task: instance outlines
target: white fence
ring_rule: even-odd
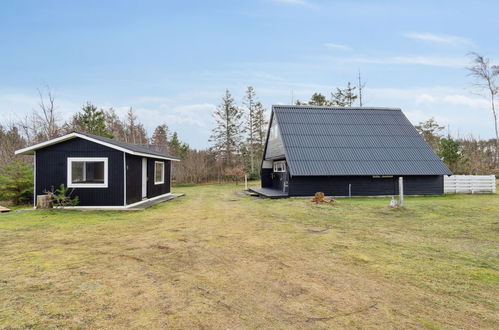
[[[451,176],[444,176],[444,193],[472,193],[470,194],[479,193],[496,193],[496,179],[494,175],[453,175]]]

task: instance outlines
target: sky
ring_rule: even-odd
[[[122,117],[131,106],[150,132],[163,122],[194,148],[207,148],[214,121],[211,115],[227,88],[240,105],[247,86],[254,86],[259,100],[269,109],[274,104],[289,104],[294,100],[308,100],[315,91],[328,95],[338,87],[345,87],[348,82],[356,83],[359,70],[365,83],[364,106],[401,108],[413,124],[433,117],[454,136],[490,138],[495,134],[489,102],[474,88],[466,70],[470,60],[468,52],[479,52],[499,64],[499,38],[497,34],[497,17],[499,1],[364,1],[280,0],[200,1],[61,1],[17,1],[0,1],[0,123],[18,120],[38,107],[38,91],[50,87],[62,120],[68,119],[88,101],[105,109],[113,106]]]

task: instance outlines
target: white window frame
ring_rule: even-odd
[[[286,162],[284,161],[274,161],[273,164],[273,172],[286,172]],[[281,167],[281,169],[278,168]]]
[[[165,180],[165,162],[159,161],[155,161],[154,166],[154,171],[153,176],[154,174],[154,183],[155,185],[164,184]],[[162,164],[163,169],[161,173],[161,181],[156,181],[156,172],[157,164]]]
[[[67,187],[70,188],[108,188],[108,157],[67,157]],[[72,183],[72,162],[104,162],[104,183]]]

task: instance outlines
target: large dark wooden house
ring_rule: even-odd
[[[78,196],[79,200],[78,207],[125,208],[133,207],[140,203],[165,197],[170,194],[171,176],[171,161],[178,161],[177,158],[152,150],[148,147],[126,143],[90,134],[75,132],[16,151],[16,154],[34,155],[34,191],[36,207],[36,196],[57,188],[62,184],[72,189],[72,196]]]
[[[310,196],[319,191],[331,196],[365,196],[398,194],[398,179],[401,175],[404,179],[404,194],[423,195],[443,194],[443,175],[451,175],[450,171],[422,138],[400,109],[376,108],[293,106],[280,106],[273,106],[263,157],[261,173],[262,187],[254,190],[267,197]]]

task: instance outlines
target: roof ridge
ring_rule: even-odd
[[[380,110],[397,111],[401,111],[401,108],[385,107],[346,107],[326,106],[304,105],[272,105],[272,109],[277,108],[283,108],[290,109],[294,108],[299,109],[314,109],[335,110]]]

